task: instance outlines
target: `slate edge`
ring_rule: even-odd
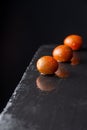
[[[0,121],[1,121],[5,113],[8,111],[9,107],[13,106],[12,105],[12,102],[15,98],[18,90],[20,89],[22,80],[24,80],[26,75],[27,70],[30,70],[32,65],[38,54],[41,50],[43,48],[49,48],[50,47],[51,48],[52,47],[53,49],[54,45],[52,44],[48,45],[42,45],[38,48],[31,61],[29,65],[26,69],[22,77],[14,91],[12,95],[6,105],[2,112],[0,114]]]

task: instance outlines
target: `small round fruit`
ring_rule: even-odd
[[[72,50],[78,50],[82,47],[83,41],[82,37],[78,35],[71,35],[67,36],[64,40],[64,44],[72,48]]]
[[[38,60],[36,66],[37,66],[37,70],[42,74],[46,74],[44,75],[49,74],[54,74],[54,73],[57,69],[58,68],[58,64],[56,60],[51,56],[44,56],[39,59]]]
[[[73,52],[71,48],[65,45],[61,45],[57,46],[57,47],[53,49],[53,57],[59,62],[66,62],[70,61],[71,57],[72,59]]]

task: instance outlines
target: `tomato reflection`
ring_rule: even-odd
[[[69,72],[66,64],[62,63],[59,63],[59,67],[57,71],[56,70],[55,75],[61,78],[67,78],[69,76]]]
[[[47,92],[54,90],[55,89],[57,84],[56,83],[57,79],[58,81],[57,77],[53,76],[55,75],[51,76],[46,76],[40,75],[36,80],[36,84],[39,89],[43,91],[49,91]]]
[[[80,56],[79,52],[73,52],[73,56],[71,60],[71,65],[78,65],[80,62]]]

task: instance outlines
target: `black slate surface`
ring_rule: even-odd
[[[0,130],[52,130],[87,130],[87,49],[85,48],[79,51],[79,55],[81,60],[80,64],[73,66],[68,63],[64,63],[66,69],[67,68],[71,75],[67,78],[62,79],[57,77],[58,76],[45,76],[45,77],[40,75],[36,68],[36,62],[38,58],[44,55],[51,55],[52,49],[57,45],[44,45],[39,48],[29,66],[26,70],[22,78],[12,96],[7,104],[7,105],[3,111],[0,116]],[[47,91],[42,91],[38,88],[38,84],[42,86],[44,88],[48,87],[50,88],[48,89],[53,91],[45,92]]]

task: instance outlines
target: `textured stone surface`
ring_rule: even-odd
[[[3,111],[0,116],[0,130],[52,130],[87,130],[87,49],[83,48],[79,53],[80,59],[81,59],[81,63],[79,65],[73,66],[68,63],[64,63],[66,69],[67,68],[71,75],[67,78],[62,79],[55,76],[47,76],[45,77],[40,75],[36,68],[36,62],[38,58],[44,55],[51,55],[52,49],[56,46],[54,45],[44,45],[39,48],[29,66],[26,70],[22,78],[12,96],[7,104],[7,105]],[[40,85],[47,85],[47,87],[56,88],[51,90],[54,90],[52,91],[47,92],[45,91],[41,91],[37,86],[37,79],[39,78]]]

